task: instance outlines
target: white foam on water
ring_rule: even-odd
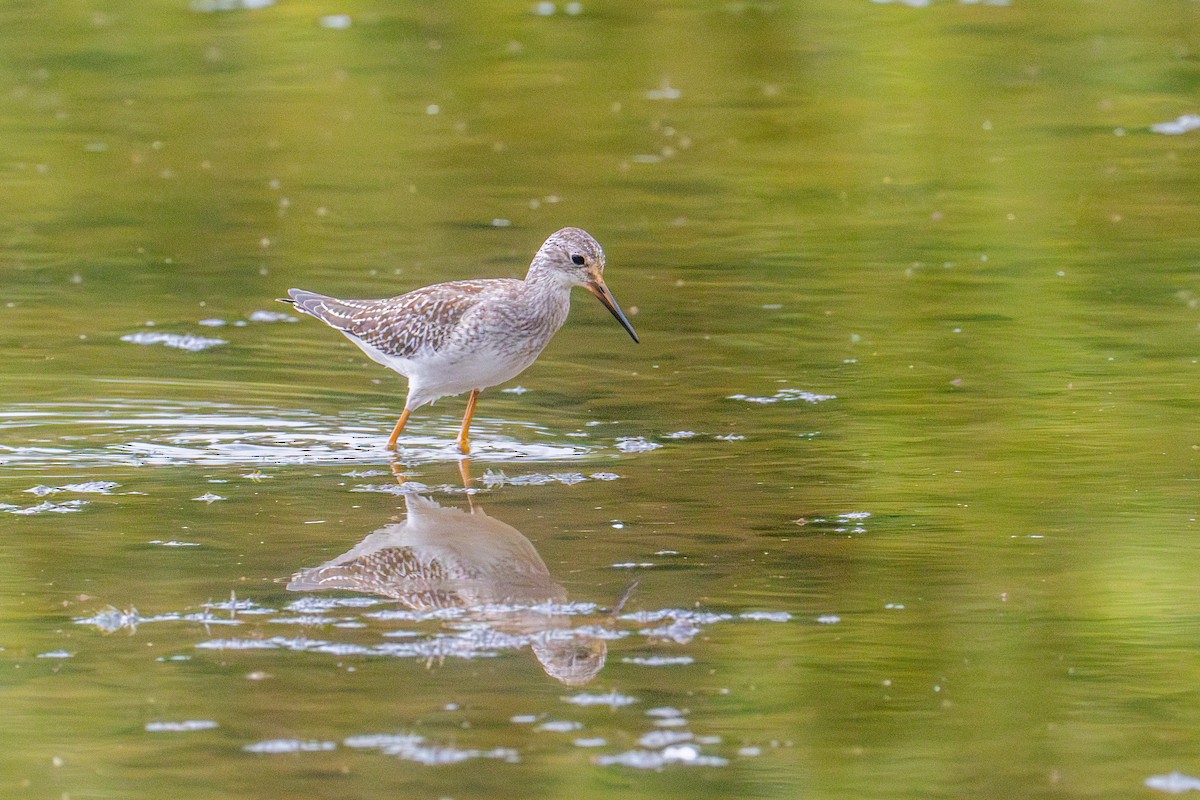
[[[190,352],[199,352],[226,344],[227,340],[211,337],[205,337],[192,334],[182,334],[155,332],[136,332],[120,336],[121,341],[141,345],[161,345]]]

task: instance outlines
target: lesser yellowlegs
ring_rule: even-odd
[[[637,334],[604,282],[605,253],[593,237],[579,228],[564,228],[551,235],[535,254],[525,279],[478,279],[437,284],[387,299],[343,300],[299,289],[289,289],[287,303],[340,331],[373,360],[409,378],[405,407],[386,444],[393,451],[412,411],[442,397],[470,392],[457,442],[463,454],[469,452],[469,429],[480,390],[511,380],[532,364],[567,318],[571,288],[581,285],[598,298],[637,343]]]

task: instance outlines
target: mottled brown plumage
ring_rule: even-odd
[[[598,298],[636,341],[638,336],[603,281],[604,253],[595,239],[579,228],[564,228],[551,235],[535,254],[525,279],[478,279],[437,284],[391,298],[375,300],[343,300],[300,289],[290,289],[287,301],[343,333],[372,359],[410,379],[404,410],[387,443],[392,450],[412,411],[443,396],[472,392],[457,442],[462,452],[469,452],[468,433],[479,391],[510,380],[532,364],[567,318],[571,288],[581,285]]]
[[[352,338],[364,342],[393,357],[409,358],[425,352],[437,352],[465,315],[496,283],[518,283],[518,281],[498,279],[493,281],[473,280],[445,283],[418,289],[404,295],[380,300],[343,300],[297,289],[290,290],[291,298],[297,308],[323,321]],[[423,324],[416,326],[411,324],[412,319],[421,319]]]

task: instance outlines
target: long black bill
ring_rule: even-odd
[[[602,279],[586,283],[587,290],[598,298],[630,335],[636,344],[640,342],[638,335]]]

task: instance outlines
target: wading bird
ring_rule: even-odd
[[[637,343],[639,337],[604,282],[605,255],[598,242],[583,229],[568,227],[555,232],[545,241],[534,256],[525,279],[481,279],[440,283],[387,299],[343,300],[300,289],[290,289],[286,301],[344,334],[371,359],[409,378],[406,403],[386,445],[393,451],[412,411],[445,396],[470,393],[457,442],[462,453],[469,453],[469,430],[478,397],[482,390],[511,380],[533,363],[568,317],[571,288],[581,285],[599,299]]]

